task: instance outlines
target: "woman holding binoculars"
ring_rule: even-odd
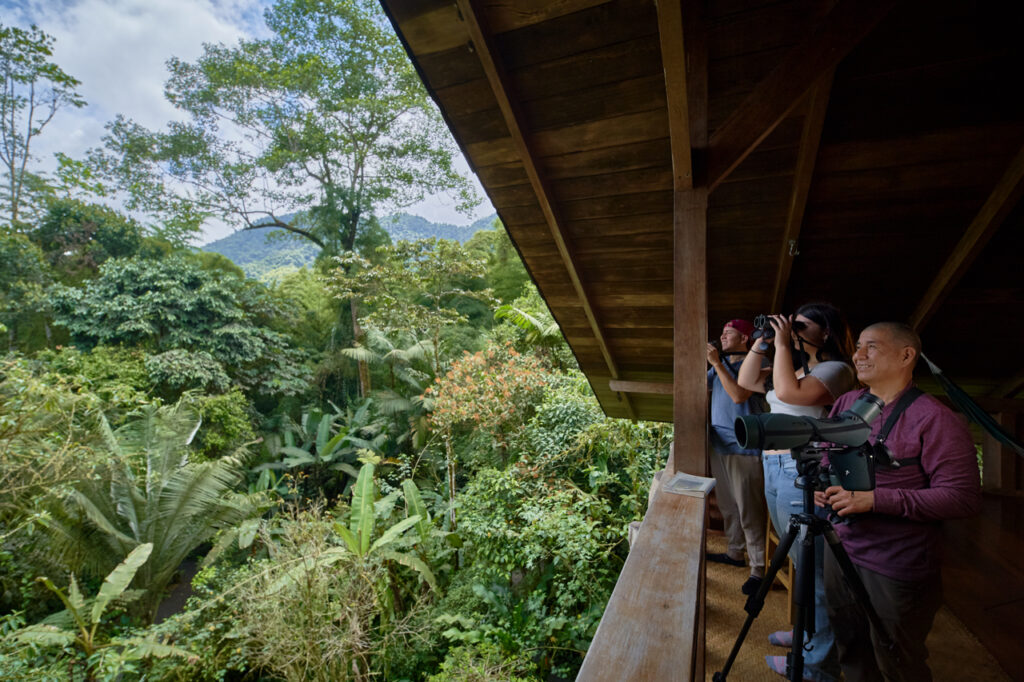
[[[826,302],[802,305],[793,316],[769,315],[761,337],[755,340],[739,371],[737,379],[740,386],[749,390],[764,393],[772,412],[818,418],[827,416],[829,407],[837,397],[857,386],[856,373],[850,361],[853,349],[852,336],[839,310]],[[765,495],[772,523],[780,538],[787,532],[790,514],[801,510],[803,494],[796,488],[797,466],[789,450],[765,450],[762,454],[765,483]],[[823,541],[819,536],[815,541],[815,634],[806,644],[804,678],[819,682],[832,682],[839,679],[840,670],[825,606],[823,574]],[[792,631],[779,631],[769,637],[771,644],[789,647],[792,642]],[[786,674],[786,656],[767,656],[767,664],[777,673]],[[769,367],[764,366],[764,358],[774,345],[774,357]],[[795,561],[796,544],[789,553]]]

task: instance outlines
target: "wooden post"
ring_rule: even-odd
[[[983,442],[982,457],[983,461],[982,484],[985,490],[995,492],[1010,493],[1022,490],[1020,458],[1015,451],[986,432]],[[994,415],[995,420],[1010,434],[1020,434],[1022,430],[1019,427],[1021,415],[1015,412],[1001,412]]]
[[[674,442],[673,473],[680,471],[706,476],[705,459],[707,443],[707,350],[707,283],[706,260],[707,224],[707,188],[700,187],[675,192],[674,240]]]

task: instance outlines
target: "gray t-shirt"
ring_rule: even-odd
[[[812,376],[822,382],[833,398],[833,402],[841,395],[855,388],[857,383],[855,371],[849,364],[839,361],[826,361],[818,364],[811,370],[808,376]],[[774,389],[766,393],[766,399],[769,404],[772,413],[823,418],[829,413],[826,406],[798,406],[782,402],[777,396]]]

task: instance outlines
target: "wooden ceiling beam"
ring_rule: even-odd
[[[1016,154],[979,211],[966,230],[963,236],[926,290],[910,319],[910,325],[919,333],[924,328],[953,288],[966,272],[1024,193],[1024,146]]]
[[[609,389],[615,392],[648,394],[657,395],[673,395],[673,383],[667,382],[609,380]]]
[[[743,102],[713,134],[708,145],[708,167],[709,187],[712,192],[775,128],[797,105],[804,94],[824,75],[833,70],[846,55],[876,26],[895,4],[897,0],[841,0],[804,41],[790,50],[779,65],[760,82]]]
[[[658,5],[659,35],[663,66],[670,136],[674,186],[677,191],[692,188],[694,184],[691,140],[686,51],[683,27],[683,14],[680,0],[662,0]]]
[[[787,217],[778,261],[770,311],[781,311],[799,241],[800,234],[822,134],[834,74],[834,69],[824,74],[808,93],[806,112],[794,175],[793,186],[787,211]]]
[[[510,94],[509,79],[498,56],[492,34],[481,19],[480,0],[457,0],[457,6],[512,139],[513,146],[519,156],[549,230],[608,370],[611,379],[619,379],[619,371],[609,349],[608,344],[581,277],[570,238],[562,223],[549,185],[539,167],[524,124],[525,119],[517,103]],[[628,394],[620,393],[631,419],[637,419],[637,413]]]
[[[1019,373],[998,386],[990,393],[990,397],[1000,399],[1012,399],[1024,389],[1024,373]]]

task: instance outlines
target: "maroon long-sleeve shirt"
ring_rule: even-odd
[[[897,469],[878,467],[873,512],[859,516],[851,523],[835,527],[853,562],[868,569],[897,580],[917,581],[938,572],[941,562],[941,520],[974,516],[981,508],[980,477],[975,447],[963,419],[930,395],[921,395],[901,415],[887,438],[887,444],[895,459],[920,458],[920,464],[908,464]],[[880,417],[873,422],[870,440],[872,444],[898,401],[899,395],[883,408]],[[834,416],[849,408],[865,391],[857,390],[845,394],[838,399],[831,411]]]

